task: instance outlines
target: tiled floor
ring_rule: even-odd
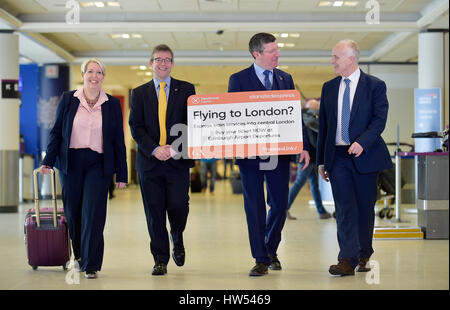
[[[101,290],[105,289],[212,290],[266,290],[299,290],[308,289],[320,290],[337,289],[342,290],[413,289],[449,289],[449,240],[374,240],[375,253],[372,258],[375,267],[372,274],[359,273],[350,277],[331,277],[328,272],[329,265],[335,263],[338,252],[336,236],[336,224],[334,219],[319,220],[314,207],[308,203],[311,197],[307,188],[303,189],[290,211],[298,220],[287,220],[278,253],[283,267],[282,271],[269,271],[269,275],[257,278],[249,277],[248,272],[254,263],[250,251],[242,195],[232,194],[230,183],[226,181],[217,181],[215,195],[196,193],[191,195],[190,212],[185,237],[187,261],[184,267],[177,267],[171,260],[168,266],[168,274],[161,277],[152,276],[153,259],[149,252],[149,240],[139,188],[135,186],[116,192],[116,199],[110,200],[105,231],[105,251],[103,268],[96,280],[85,279],[83,273],[76,273],[55,267],[42,267],[35,271],[28,266],[24,241],[23,227],[24,217],[31,203],[21,205],[17,214],[0,214],[0,289],[36,289]],[[410,222],[403,226],[415,226],[417,216],[402,213],[402,218]],[[376,226],[396,225],[377,218]]]

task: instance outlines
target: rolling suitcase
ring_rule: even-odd
[[[70,261],[71,249],[70,240],[68,230],[66,217],[62,208],[57,208],[55,180],[55,171],[51,168],[51,184],[53,208],[46,208],[40,209],[39,205],[38,176],[39,169],[35,169],[33,172],[34,192],[35,208],[29,210],[25,220],[25,236],[28,260],[29,265],[35,270],[40,266],[62,266],[64,270],[67,269],[66,264]]]

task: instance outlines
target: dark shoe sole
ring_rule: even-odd
[[[354,271],[352,272],[346,272],[346,273],[332,269],[330,267],[329,272],[332,275],[339,276],[343,277],[341,276],[346,276],[355,275]]]
[[[371,269],[370,268],[362,267],[358,267],[356,271],[359,272],[369,272]]]
[[[152,276],[161,276],[166,274],[167,272],[168,271],[161,272],[157,271],[159,272],[152,272]]]
[[[253,277],[257,277],[267,275],[268,273],[267,269],[264,273],[256,272],[254,271],[250,271],[249,276]]]
[[[271,270],[279,270],[277,271],[282,270],[282,267],[280,266],[274,266],[270,265],[268,268]]]

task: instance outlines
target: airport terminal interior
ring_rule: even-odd
[[[0,101],[0,290],[363,290],[449,290],[448,196],[449,54],[449,0],[377,0],[333,1],[311,0],[127,0],[105,1],[25,0],[0,0],[0,76],[2,87],[17,80],[20,98],[6,99],[4,89]],[[251,65],[254,61],[248,50],[248,41],[256,32],[268,32],[276,36],[280,55],[278,68],[290,74],[303,104],[312,99],[320,101],[322,84],[336,76],[331,65],[331,49],[340,40],[351,39],[357,42],[361,50],[359,65],[362,70],[385,81],[390,108],[383,136],[397,169],[390,175],[394,188],[392,193],[382,188],[375,208],[374,253],[370,260],[371,272],[348,277],[335,277],[328,273],[329,266],[336,263],[339,251],[336,218],[320,219],[307,181],[294,202],[284,226],[278,254],[283,269],[262,277],[249,277],[248,272],[255,262],[251,254],[242,192],[236,164],[225,173],[223,159],[218,161],[214,192],[191,190],[187,225],[185,232],[186,264],[180,268],[170,259],[166,276],[152,277],[153,258],[148,247],[150,242],[139,183],[135,170],[136,146],[128,124],[131,90],[151,80],[154,76],[149,63],[152,47],[164,43],[174,50],[174,67],[170,76],[192,82],[198,95],[227,93],[229,76]],[[128,183],[125,189],[116,189],[108,202],[103,267],[94,281],[73,270],[73,260],[67,271],[60,266],[31,268],[28,263],[24,231],[25,218],[29,209],[34,207],[31,171],[40,165],[61,93],[83,86],[80,64],[88,58],[98,58],[107,65],[103,89],[120,100],[124,119],[124,134],[127,151]],[[326,211],[333,215],[334,206],[329,183],[319,181]],[[436,110],[419,110],[421,98],[431,98]],[[39,190],[42,197],[50,198],[48,178]],[[21,160],[12,164],[5,159],[12,149]],[[295,178],[297,163],[292,163],[290,186]],[[41,207],[51,207],[51,200],[41,200]],[[435,133],[424,137],[413,136],[426,131]],[[11,179],[20,184],[9,191]],[[10,131],[17,127],[17,137]],[[58,183],[57,192],[59,199],[61,189]]]

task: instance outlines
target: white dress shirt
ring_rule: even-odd
[[[342,113],[343,99],[344,93],[346,86],[346,84],[344,80],[346,77],[342,76],[339,89],[338,98],[338,106],[337,121],[336,134],[335,145],[348,145],[342,138]],[[360,68],[358,67],[351,75],[346,78],[350,79],[349,88],[350,86],[350,112],[353,104],[353,99],[356,91],[358,82],[360,77]]]

